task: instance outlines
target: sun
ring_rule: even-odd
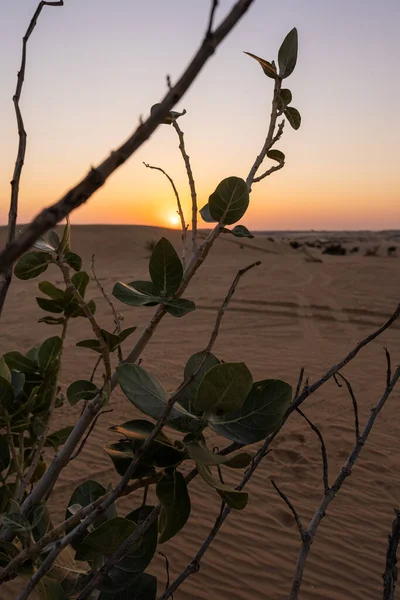
[[[173,214],[168,217],[168,219],[169,223],[174,226],[177,226],[180,222],[179,216],[177,214]]]

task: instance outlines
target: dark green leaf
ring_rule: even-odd
[[[284,113],[290,124],[295,130],[298,130],[301,124],[301,116],[299,112],[296,108],[292,107],[287,107],[284,112]]]
[[[41,281],[38,285],[40,291],[51,298],[52,299],[60,299],[64,300],[65,298],[65,291],[59,288],[58,288],[51,283],[47,281]]]
[[[249,203],[249,191],[246,183],[243,179],[233,176],[224,179],[219,183],[216,189],[210,197],[208,203],[211,217],[223,224],[231,224],[235,223],[241,219],[247,210]]]
[[[108,445],[104,447],[105,450],[111,459],[118,474],[122,476],[125,474],[135,456],[132,444],[128,441],[122,441],[117,443]],[[138,479],[155,473],[154,467],[141,461],[131,478],[134,479]]]
[[[186,111],[184,111],[180,113],[176,111],[170,111],[162,122],[164,124],[172,124],[173,121],[186,113]],[[153,115],[154,111],[160,106],[160,103],[157,103],[152,106],[150,110],[150,114]]]
[[[55,364],[57,360],[61,350],[62,346],[62,341],[59,336],[55,336],[45,340],[39,349],[38,359],[39,367],[41,374],[47,373]]]
[[[146,296],[152,296],[159,297],[159,290],[152,281],[143,281],[139,280],[135,281],[126,284],[133,288],[141,294],[143,294]]]
[[[71,250],[70,249],[70,220],[68,215],[67,214],[66,220],[66,224],[63,231],[63,234],[60,245],[58,249],[58,254],[63,255]]]
[[[69,385],[66,392],[67,396],[68,403],[73,407],[79,400],[92,400],[96,396],[99,391],[96,385],[92,382],[85,380],[77,380]]]
[[[177,299],[168,301],[163,303],[167,312],[173,316],[177,317],[181,317],[195,310],[195,304],[193,301],[182,298]]]
[[[3,355],[5,361],[10,370],[16,370],[25,373],[31,373],[36,372],[37,368],[34,362],[29,358],[24,356],[20,353],[16,351],[12,351],[7,353]]]
[[[73,426],[68,426],[53,433],[47,437],[45,442],[45,446],[52,447],[57,451],[60,445],[64,444],[67,439],[74,428]]]
[[[142,367],[132,364],[125,364],[117,366],[117,378],[122,390],[130,401],[141,411],[156,420],[160,418],[165,409],[169,396],[157,380],[157,379],[145,371]],[[167,425],[185,432],[196,431],[200,428],[201,424],[200,420],[190,414],[182,408],[174,406],[167,420]]]
[[[202,442],[196,440],[184,441],[184,443],[189,453],[190,458],[195,462],[207,466],[219,465],[223,464],[232,468],[244,468],[250,464],[252,457],[249,453],[242,452],[237,454],[234,456],[225,456],[211,452],[210,452]]]
[[[242,238],[244,237],[252,239],[254,238],[254,236],[245,226],[241,225],[236,225],[231,231],[227,228],[223,228],[222,231],[224,233],[229,233],[235,236],[236,237]]]
[[[112,294],[119,300],[125,304],[132,306],[154,306],[162,302],[163,300],[161,297],[145,294],[143,292],[139,293],[132,287],[128,285],[121,282],[117,282],[114,286]]]
[[[283,381],[273,380],[255,382],[241,409],[231,414],[219,417],[214,416],[210,419],[210,423],[217,433],[231,440],[244,445],[254,443],[263,440],[279,426],[286,411],[290,404],[292,396],[292,387]]]
[[[76,271],[80,271],[80,270],[82,266],[82,261],[81,257],[77,254],[73,252],[68,252],[64,254],[64,259],[67,264]]]
[[[210,211],[209,205],[207,202],[207,204],[203,206],[203,208],[199,211],[202,218],[205,222],[210,223],[217,222],[217,220],[212,217]]]
[[[51,259],[51,255],[45,252],[29,252],[21,257],[15,266],[14,273],[16,277],[23,280],[27,280],[38,276],[46,270]]]
[[[48,252],[52,252],[56,249],[53,246],[42,237],[40,237],[31,245],[35,248],[39,250]]]
[[[195,402],[196,410],[219,414],[231,412],[240,408],[245,400],[252,386],[253,380],[250,372],[244,363],[224,363],[215,366],[208,371],[203,378],[199,386]]]
[[[100,329],[104,340],[110,352],[112,352],[118,347],[120,343],[118,335],[109,332],[104,329]]]
[[[293,28],[288,34],[285,38],[279,50],[278,56],[279,72],[280,77],[283,79],[289,76],[293,71],[296,65],[297,60],[298,48],[298,33],[296,28]]]
[[[272,149],[267,152],[267,157],[280,163],[284,162],[285,161],[285,157],[284,153],[278,150]]]
[[[14,391],[11,383],[2,377],[0,377],[0,407],[9,407],[12,405],[14,398]]]
[[[65,315],[72,318],[83,317],[87,318],[85,313],[76,300],[72,300],[67,307],[65,311]],[[96,305],[94,300],[90,300],[87,304],[87,307],[94,316],[96,309]]]
[[[54,250],[57,250],[61,242],[58,235],[55,230],[50,230],[48,233],[48,239],[51,246]]]
[[[7,469],[10,463],[10,454],[8,442],[6,436],[0,434],[0,473],[6,469]],[[5,406],[4,405],[1,397],[0,402],[1,406]],[[0,395],[1,393],[1,387],[0,389]]]
[[[274,63],[272,63],[253,54],[248,52],[243,52],[246,54],[255,59],[261,66],[265,74],[269,77],[275,79],[279,78],[278,77]]]
[[[2,517],[3,526],[10,531],[14,533],[25,533],[30,531],[31,527],[29,521],[24,516],[19,513],[15,512],[11,512],[4,515]]]
[[[183,275],[183,269],[182,264],[171,242],[163,237],[159,241],[153,249],[149,264],[149,270],[152,281],[157,290],[159,295],[164,296],[171,296],[175,294],[181,283]]]
[[[159,518],[159,543],[163,543],[169,540],[179,532],[185,524],[190,514],[191,505],[185,480],[182,474],[174,470],[172,474],[166,474],[161,478],[157,484],[156,489],[157,496],[162,507]]]
[[[45,311],[52,313],[60,313],[64,312],[66,304],[65,299],[54,299],[56,300],[40,297],[36,297],[36,300],[40,308]]]
[[[141,419],[135,419],[119,425],[112,426],[110,430],[120,434],[122,436],[134,442],[139,442],[143,443],[152,432],[154,430],[155,424],[149,421]],[[156,438],[156,439],[168,444],[172,444],[171,440],[161,431],[160,431]]]
[[[199,474],[207,484],[214,488],[225,502],[232,508],[238,510],[242,510],[246,506],[248,499],[248,494],[245,492],[232,489],[222,483],[214,478],[209,467],[198,463],[196,464]]]
[[[221,362],[211,353],[207,355],[207,356],[195,378],[184,388],[178,399],[179,404],[183,406],[187,411],[198,416],[202,415],[202,411],[197,411],[194,405],[199,385],[205,374],[208,371],[213,367],[219,364]],[[186,364],[184,372],[184,382],[190,379],[198,366],[204,355],[204,352],[199,352],[192,355]]]
[[[112,554],[133,532],[136,528],[136,524],[127,519],[120,517],[115,517],[102,524],[92,532],[87,535],[79,545],[75,558],[79,561],[86,560],[91,560],[95,558]]]
[[[149,574],[144,573],[137,579],[136,579],[132,586],[121,591],[106,592],[102,592],[98,600],[155,600],[157,593],[157,578]]]
[[[292,94],[290,90],[286,88],[282,88],[280,92],[281,109],[284,108],[290,104],[292,100]]]
[[[11,376],[11,382],[14,392],[14,397],[16,398],[22,393],[25,383],[25,374],[17,371],[12,371]]]
[[[76,273],[71,277],[71,282],[82,297],[83,298],[84,298],[87,286],[89,283],[90,279],[88,274],[84,271],[80,271]]]
[[[120,332],[119,337],[119,344],[123,343],[132,333],[136,331],[137,327],[135,326],[124,329]]]
[[[0,377],[6,379],[10,384],[12,379],[10,370],[5,361],[3,357],[1,357],[0,360]]]
[[[19,549],[10,542],[0,541],[0,567],[3,568],[14,558],[19,554]],[[6,488],[2,487],[0,490],[1,491]]]
[[[87,348],[95,351],[99,353],[102,353],[102,348],[98,339],[87,339],[87,340],[83,340],[77,343],[76,346],[81,347]]]
[[[93,503],[105,494],[107,490],[99,483],[93,480],[87,480],[78,486],[74,491],[68,503],[68,507],[76,506],[85,507]],[[96,518],[94,525],[96,527],[102,523],[116,516],[115,505],[111,505],[107,510],[105,514],[103,514]],[[67,508],[65,515],[65,520],[71,517],[73,513]],[[74,550],[78,549],[79,544],[73,543]]]
[[[46,575],[40,580],[40,581],[37,587],[38,594],[40,600],[67,600],[67,597],[60,582]]]
[[[39,323],[43,323],[51,325],[60,325],[64,324],[66,318],[62,317],[58,317],[58,318],[50,316],[45,316],[38,320]]]

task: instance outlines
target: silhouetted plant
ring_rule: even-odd
[[[391,246],[387,248],[387,255],[388,257],[392,257],[396,256],[397,248],[396,246]]]
[[[329,244],[323,249],[322,253],[325,254],[342,256],[346,255],[347,251],[341,244]]]
[[[356,247],[352,247],[350,250],[350,253],[357,253],[359,252],[359,248],[358,246],[354,246]]]
[[[365,254],[364,255],[369,257],[373,257],[377,256],[380,248],[380,245],[377,245],[370,247],[365,250]]]

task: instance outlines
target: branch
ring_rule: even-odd
[[[261,175],[253,178],[253,183],[257,183],[273,173],[273,172],[277,171],[281,169],[286,165],[284,159],[279,165],[271,167]],[[279,140],[282,135],[285,123],[284,119],[278,126],[277,134],[274,137],[272,141],[269,146],[269,149]]]
[[[182,260],[184,270],[186,265],[186,239],[187,229],[180,199],[177,189],[173,180],[162,168],[154,166],[144,162],[143,164],[148,168],[152,169],[157,170],[164,174],[169,181],[173,189],[176,198],[178,210],[179,218],[180,216],[181,226],[182,252]]]
[[[189,88],[200,72],[202,68],[220,44],[243,16],[255,0],[237,0],[227,16],[215,30],[204,37],[202,44],[187,68],[174,86],[167,93],[159,105],[145,121],[141,123],[132,136],[98,166],[91,169],[88,175],[57,202],[44,210],[26,227],[22,234],[0,253],[0,272],[4,272],[19,257],[32,246],[36,240],[70,213],[83,204],[103,185],[110,175],[124,163],[152,134],[155,130],[165,119],[171,110]]]
[[[217,8],[219,3],[219,0],[212,0],[212,3],[210,11],[209,21],[206,33],[206,37],[212,35],[212,32],[215,14]]]
[[[113,412],[113,409],[109,409],[100,412],[95,416],[87,433],[83,439],[78,449],[75,454],[71,455],[70,462],[78,457],[79,455],[82,451],[84,447],[96,424],[99,417],[105,414]]]
[[[344,465],[341,469],[332,486],[324,495],[309,524],[307,531],[307,540],[303,542],[299,552],[295,573],[292,584],[290,596],[290,600],[298,600],[304,572],[305,565],[311,546],[312,541],[315,536],[316,532],[321,521],[324,516],[329,505],[334,499],[347,477],[351,475],[352,469],[362,450],[374,425],[376,419],[393,390],[400,376],[400,367],[397,368],[393,376],[387,385],[381,398],[372,410],[369,418],[362,434],[359,439],[355,444]]]
[[[293,505],[290,501],[288,497],[283,493],[273,479],[270,479],[271,483],[278,494],[283,500],[286,504],[292,513],[298,528],[300,535],[301,539],[303,540],[305,533],[300,517]]]
[[[388,537],[388,546],[386,556],[386,564],[385,571],[383,575],[384,588],[383,593],[383,600],[394,600],[395,589],[397,581],[397,551],[400,539],[400,511],[395,508],[395,518],[392,524],[391,532]]]
[[[353,410],[354,414],[355,426],[355,431],[356,441],[358,441],[360,437],[359,419],[358,410],[358,404],[353,390],[350,382],[339,372],[334,377],[336,383],[337,383],[338,387],[342,387],[336,377],[340,377],[344,381],[352,401]],[[390,381],[390,377],[387,381],[387,385]]]
[[[13,100],[17,123],[19,140],[16,160],[11,185],[11,194],[8,221],[8,232],[6,248],[11,245],[15,238],[19,196],[19,186],[26,152],[27,138],[22,115],[19,104],[21,96],[25,76],[27,43],[37,23],[37,20],[44,6],[63,6],[63,0],[53,2],[42,1],[38,5],[26,32],[22,40],[22,52],[20,68],[17,75],[17,83]],[[12,269],[10,263],[0,276],[0,317],[1,315],[12,278]]]
[[[323,437],[320,431],[302,411],[298,407],[296,410],[306,421],[311,428],[316,434],[320,441],[321,445],[321,449],[323,470],[323,480],[324,492],[327,493],[329,489],[328,472],[328,461],[326,447]]]
[[[185,165],[187,173],[191,195],[192,203],[192,248],[194,254],[197,249],[197,195],[192,171],[190,162],[190,158],[186,152],[184,140],[184,135],[177,122],[173,117],[172,124],[179,138],[180,143],[179,146]]]

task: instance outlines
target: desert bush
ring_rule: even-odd
[[[358,253],[359,251],[359,247],[357,246],[355,246],[350,249],[350,253]]]
[[[360,431],[356,398],[341,371],[361,349],[385,331],[400,315],[399,306],[384,325],[368,336],[318,380],[304,385],[302,368],[293,394],[292,385],[267,372],[264,379],[256,382],[244,362],[226,362],[212,352],[226,310],[241,278],[260,261],[239,269],[217,313],[207,346],[188,357],[179,387],[170,394],[151,372],[138,364],[142,352],[166,314],[178,319],[196,309],[195,302],[183,295],[220,234],[251,238],[252,234],[242,225],[236,225],[248,210],[251,187],[284,166],[285,156],[273,147],[283,134],[285,120],[277,121],[283,114],[294,130],[300,127],[300,113],[291,106],[292,93],[281,85],[297,65],[297,30],[290,31],[279,49],[277,65],[251,54],[274,84],[271,118],[266,139],[245,180],[234,175],[221,180],[198,212],[196,187],[179,120],[185,113],[170,110],[208,58],[252,2],[239,0],[217,29],[213,27],[217,2],[212,3],[208,27],[202,46],[184,74],[132,137],[56,204],[45,210],[15,240],[12,231],[0,258],[3,304],[10,282],[10,269],[15,259],[14,276],[24,281],[40,277],[49,270],[57,270],[64,283],[59,287],[41,278],[36,302],[44,313],[39,322],[56,332],[25,353],[12,348],[0,358],[0,495],[1,517],[0,546],[0,583],[22,575],[26,582],[17,600],[26,600],[34,589],[45,600],[121,600],[128,599],[155,600],[158,580],[147,570],[158,546],[170,540],[184,528],[192,509],[189,484],[197,475],[222,504],[214,525],[193,560],[160,596],[165,600],[191,575],[197,572],[201,559],[232,510],[244,510],[249,499],[245,487],[289,416],[297,410],[321,440],[323,467],[324,497],[308,527],[304,528],[293,506],[274,481],[275,489],[294,514],[301,536],[301,547],[292,585],[291,599],[298,598],[306,559],[321,518],[351,471],[378,416],[400,376],[399,368],[392,375],[388,351],[386,386],[364,429]],[[90,276],[72,245],[69,218],[61,238],[50,228],[83,202],[161,123],[172,126],[179,139],[179,148],[186,167],[192,200],[191,249],[187,249],[188,229],[174,181],[162,168],[146,165],[163,173],[173,188],[182,224],[181,258],[170,241],[163,237],[151,249],[148,281],[115,282],[111,299],[98,280],[92,263],[92,274],[115,317],[113,331],[103,328],[97,319],[95,302],[86,296]],[[112,391],[118,386],[143,417],[113,424],[103,458],[112,462],[120,481],[107,487],[90,479],[75,487],[65,508],[65,519],[56,525],[48,505],[55,485],[67,465],[79,460],[95,424],[112,403]],[[356,423],[356,442],[344,466],[331,486],[328,481],[326,449],[321,434],[299,408],[309,396],[334,376],[342,378],[351,393]],[[59,382],[65,340],[73,319],[87,319],[94,336],[79,341],[76,347],[93,351],[94,369],[62,389]],[[117,301],[132,307],[152,307],[156,310],[140,334],[135,325],[122,329],[120,317],[113,304]],[[81,413],[74,426],[54,429],[58,408],[64,404],[81,406]],[[223,469],[236,469],[241,477],[238,486],[225,485],[219,476]],[[62,2],[41,2],[25,38],[21,73],[23,82],[26,42],[44,5],[61,6]],[[197,216],[214,225],[203,242],[198,244]],[[117,498],[131,494],[136,507],[126,514],[116,507]],[[226,439],[226,447],[214,453],[209,442],[210,429]],[[130,352],[123,357],[121,344],[135,334],[137,340]],[[154,507],[147,502],[149,486],[153,486],[159,503]],[[266,157],[278,163],[257,176]],[[18,196],[13,187],[11,216],[15,219]],[[173,443],[167,428],[180,432],[179,439]],[[18,149],[17,163],[20,167],[25,144]],[[254,454],[245,448],[254,443],[261,444]],[[54,449],[54,458],[49,457],[47,449]],[[132,494],[142,490],[141,499]]]
[[[378,256],[379,248],[380,250],[380,245],[376,245],[371,247],[370,247],[365,250],[364,256],[373,257]]]
[[[391,246],[387,248],[387,256],[392,257],[394,257],[395,256],[397,251],[397,247],[395,246]]]
[[[290,240],[289,244],[292,248],[293,249],[297,250],[298,249],[303,245],[299,242],[295,240],[291,241]]]
[[[323,249],[322,253],[325,254],[342,256],[346,255],[346,248],[345,248],[340,244],[329,244]]]

